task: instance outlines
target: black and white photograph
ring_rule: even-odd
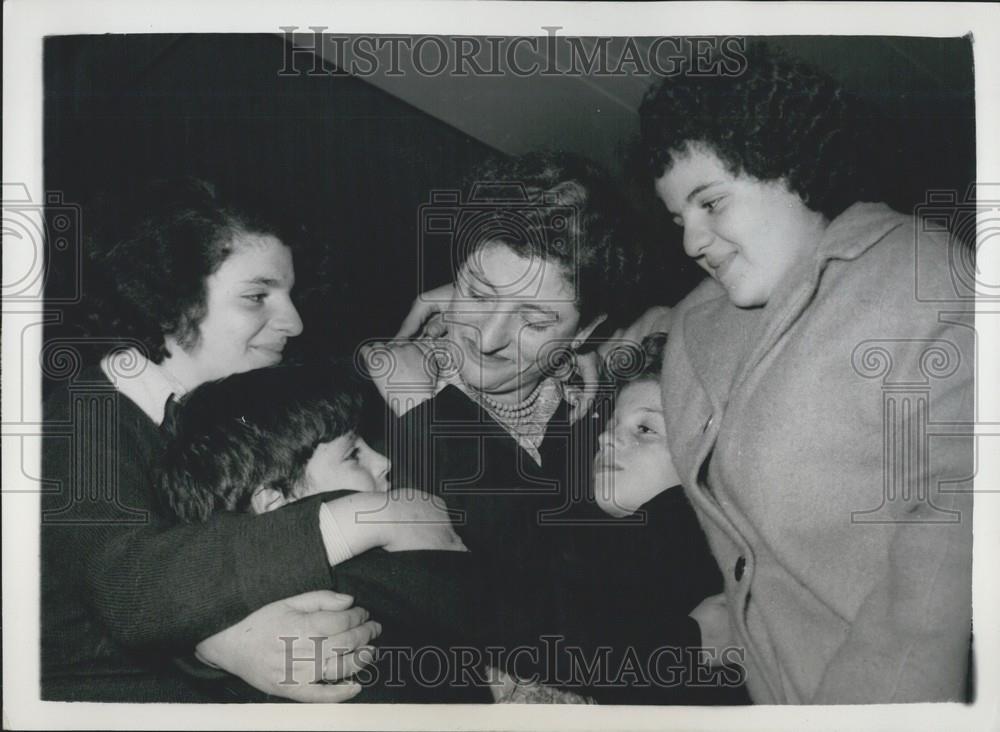
[[[5,729],[220,729],[996,729],[1000,675],[1000,598],[993,574],[999,539],[1000,152],[996,146],[1000,10],[990,4],[437,2],[137,5],[17,1],[5,3],[3,234],[3,661]]]

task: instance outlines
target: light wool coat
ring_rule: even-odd
[[[676,465],[723,572],[731,623],[747,653],[747,687],[756,703],[848,703],[958,700],[963,695],[971,626],[972,453],[974,334],[968,301],[955,295],[964,263],[953,243],[915,231],[915,221],[880,204],[855,204],[830,224],[815,254],[787,275],[765,308],[737,309],[714,280],[702,284],[678,307],[668,343],[662,382],[668,437]]]

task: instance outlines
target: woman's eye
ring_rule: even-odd
[[[528,329],[535,331],[543,331],[547,329],[552,324],[553,320],[548,320],[534,321],[525,319],[525,324]]]
[[[706,210],[710,212],[716,211],[718,207],[722,200],[721,196],[707,201],[702,204],[702,207]]]
[[[637,432],[642,435],[651,434],[656,434],[656,431],[652,428],[644,424],[637,425]]]
[[[558,316],[554,313],[543,313],[532,312],[520,314],[523,322],[529,329],[537,331],[544,331],[559,320]]]
[[[262,303],[267,296],[267,293],[256,293],[252,294],[246,295],[243,297],[257,304]]]

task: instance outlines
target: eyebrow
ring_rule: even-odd
[[[283,284],[278,280],[270,277],[260,276],[243,281],[244,284],[258,284],[268,286],[277,287]]]
[[[532,303],[526,303],[519,306],[521,310],[529,309],[552,317],[558,320],[559,318],[559,313],[553,310],[545,308],[539,305]]]
[[[638,411],[662,415],[663,413],[662,408],[640,407]]]
[[[686,197],[686,202],[690,202],[699,194],[705,190],[715,185],[721,184],[723,181],[718,180],[699,185],[692,189]]]

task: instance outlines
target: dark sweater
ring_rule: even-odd
[[[132,401],[120,394],[98,368],[87,369],[54,391],[45,406],[42,471],[46,487],[42,497],[41,565],[42,699],[121,701],[193,701],[206,699],[171,665],[170,657],[189,653],[199,641],[229,626],[268,603],[303,592],[329,588],[330,574],[318,524],[316,500],[304,501],[262,516],[226,514],[205,524],[175,525],[155,495],[152,473],[165,444],[158,427]]]
[[[745,702],[742,690],[719,689],[714,681],[700,688],[694,681],[691,657],[701,641],[698,624],[687,615],[702,599],[722,591],[722,579],[693,511],[679,486],[666,490],[644,506],[645,519],[614,519],[599,511],[590,494],[591,466],[602,424],[597,414],[611,414],[611,402],[598,402],[591,414],[570,426],[565,404],[553,416],[541,446],[540,468],[500,425],[458,389],[449,386],[393,423],[386,448],[393,461],[395,482],[422,487],[444,498],[454,512],[456,529],[489,579],[482,600],[482,618],[493,612],[496,638],[509,649],[522,644],[538,648],[537,663],[525,655],[506,670],[592,695],[601,703],[662,704],[708,704]],[[618,673],[634,659],[645,666],[663,646],[677,651],[659,657],[663,677],[672,683],[635,683]],[[584,665],[568,663],[567,647],[583,659],[603,658],[603,678],[590,679]]]

